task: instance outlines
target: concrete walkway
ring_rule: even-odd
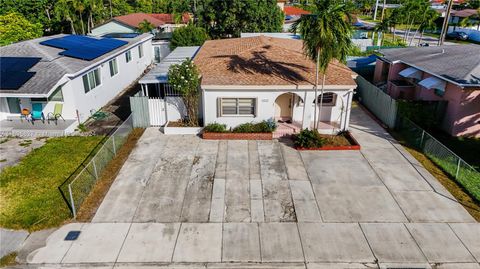
[[[362,151],[299,152],[276,141],[209,141],[190,136],[164,136],[154,129],[148,129],[122,169],[91,223],[73,223],[64,226],[50,236],[45,247],[32,252],[27,259],[34,266],[80,266],[110,268],[376,268],[480,268],[480,226],[467,212],[426,170],[363,111],[355,108],[352,114],[352,132],[362,146]],[[64,241],[66,234],[74,230],[82,231],[77,241]]]

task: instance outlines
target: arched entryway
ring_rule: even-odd
[[[285,93],[278,96],[275,101],[275,112],[274,116],[275,120],[280,121],[291,121],[293,116],[293,104],[294,94],[292,93]]]
[[[277,129],[274,134],[274,137],[277,138],[297,133],[301,130],[303,119],[303,101],[301,97],[295,93],[287,92],[288,93],[283,93],[277,96],[274,103],[274,118],[277,123]]]

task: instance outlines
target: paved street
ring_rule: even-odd
[[[408,40],[407,45],[410,46],[418,46],[419,44],[419,40],[421,33],[419,32],[415,33],[415,31],[410,31],[408,34]],[[438,44],[439,38],[427,35],[423,35],[420,43],[426,43],[430,45],[428,46],[438,46]],[[404,37],[406,32],[405,30],[400,30],[396,29],[394,33],[399,39]],[[357,20],[367,25],[373,27],[375,27],[376,23],[372,22],[368,22],[360,19]],[[449,41],[444,41],[444,45],[455,45],[459,43],[457,43]],[[413,37],[414,38],[411,43],[410,42],[410,41]]]
[[[374,268],[401,267],[430,268],[430,264],[440,264],[439,268],[480,268],[480,226],[467,212],[426,170],[363,111],[356,107],[352,113],[352,133],[362,146],[362,151],[298,151],[277,141],[221,141],[203,140],[193,136],[165,136],[153,128],[147,130],[119,174],[91,223],[73,223],[64,226],[50,236],[45,247],[30,254],[27,260],[32,264],[49,266],[86,264],[91,267],[114,268],[164,268]],[[65,234],[72,230],[80,230],[82,235],[75,241],[64,241]]]

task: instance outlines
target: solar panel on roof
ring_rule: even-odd
[[[41,60],[41,58],[35,57],[0,57],[0,89],[11,90],[17,90],[30,79],[35,75],[35,72],[27,72],[31,68]]]
[[[85,36],[77,35],[70,35],[64,37],[52,39],[40,42],[40,44],[58,48],[66,50],[58,54],[79,59],[86,60],[92,60],[99,57],[103,55],[128,43],[128,42],[116,39],[110,38],[105,38],[99,39]]]
[[[111,38],[134,38],[141,34],[138,33],[110,33],[102,36],[102,37]]]

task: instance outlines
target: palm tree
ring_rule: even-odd
[[[418,44],[420,44],[423,38],[423,37],[425,30],[435,30],[436,28],[437,27],[435,22],[436,20],[440,15],[439,13],[432,9],[429,9],[426,13],[425,19],[422,22],[419,27],[418,31],[420,31],[420,36],[418,42]]]
[[[312,14],[304,15],[292,25],[291,30],[294,33],[299,32],[303,40],[303,45],[304,53],[311,59],[316,61],[315,99],[314,122],[314,129],[317,129],[318,82],[319,78],[319,71],[323,76],[321,89],[319,115],[318,116],[320,121],[323,102],[323,95],[326,76],[326,71],[331,61],[334,59],[341,61],[345,61],[348,53],[352,44],[351,39],[352,30],[350,24],[351,19],[349,15],[349,10],[342,0],[316,0],[314,4],[315,10]]]
[[[378,37],[377,45],[382,46],[384,38],[384,33],[385,33],[389,32],[390,28],[390,27],[392,24],[391,20],[389,18],[385,18],[380,22],[375,25],[374,31],[377,31],[378,33]]]
[[[143,33],[147,33],[153,30],[156,27],[146,19],[139,23],[138,27],[139,31]]]

